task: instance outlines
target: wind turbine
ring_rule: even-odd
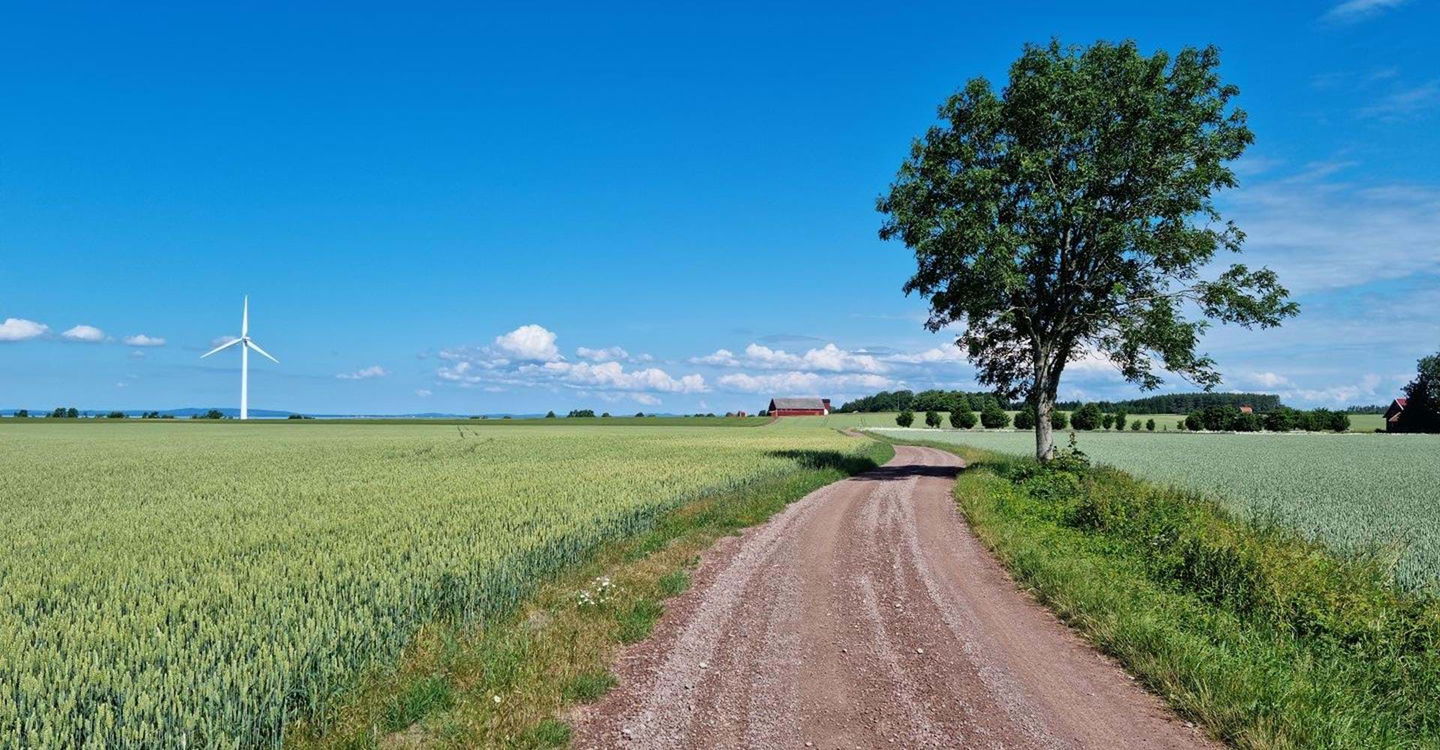
[[[236,345],[241,345],[241,382],[240,420],[248,420],[248,354],[251,349],[279,364],[277,360],[266,352],[248,336],[248,294],[244,298],[242,313],[242,324],[240,337],[225,343],[204,354],[201,359]]]

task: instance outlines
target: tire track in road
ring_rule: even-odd
[[[897,445],[895,458],[883,467],[819,489],[743,535],[722,540],[706,556],[689,591],[672,600],[653,637],[624,651],[616,667],[621,682],[608,696],[575,714],[576,748],[982,747],[1005,748],[1176,748],[1215,747],[1015,585],[974,536],[957,510],[950,490],[962,462],[948,451]]]

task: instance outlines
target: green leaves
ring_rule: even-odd
[[[1231,104],[1239,90],[1219,79],[1219,52],[1213,47],[1142,56],[1133,43],[1099,43],[1084,49],[1052,43],[1024,48],[999,96],[985,79],[974,79],[939,108],[940,123],[915,142],[888,193],[876,202],[885,217],[879,236],[904,242],[915,254],[916,271],[903,288],[929,297],[931,331],[959,323],[967,328],[958,340],[978,367],[980,380],[1009,395],[1027,394],[1052,401],[1067,361],[1091,350],[1110,357],[1127,379],[1149,389],[1159,385],[1156,364],[1207,387],[1219,382],[1211,359],[1194,351],[1205,324],[1185,320],[1187,310],[1228,323],[1269,328],[1298,311],[1272,272],[1236,266],[1212,281],[1201,278],[1218,251],[1240,251],[1244,233],[1221,217],[1211,195],[1237,183],[1228,165],[1253,141],[1244,113]]]

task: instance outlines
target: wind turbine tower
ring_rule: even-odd
[[[233,346],[239,345],[241,353],[241,367],[240,420],[248,420],[248,354],[251,349],[278,364],[278,360],[266,352],[248,336],[248,294],[244,299],[242,309],[242,323],[240,336],[216,347],[202,356],[204,358]]]

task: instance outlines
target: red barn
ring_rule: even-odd
[[[830,399],[814,398],[772,398],[768,409],[770,416],[778,417],[789,416],[821,416],[828,415],[830,411]]]
[[[1405,398],[1399,398],[1394,400],[1385,413],[1384,417],[1387,432],[1397,432],[1402,431],[1401,419],[1408,400]]]

